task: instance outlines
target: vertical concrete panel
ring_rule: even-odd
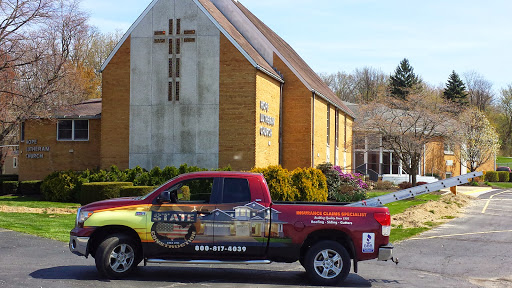
[[[129,159],[130,157],[130,168],[135,168],[133,167],[139,166],[147,170],[149,170],[153,168],[151,161],[151,160],[148,156],[148,154],[133,154],[131,153]]]
[[[220,48],[220,36],[197,36],[198,57],[199,61],[198,66],[198,99],[199,103],[208,104],[219,104],[219,70]]]
[[[196,18],[197,23],[197,27],[196,32],[198,36],[219,36],[220,32],[213,22],[201,11],[199,9],[197,19]]]
[[[191,0],[179,0],[181,1],[176,1],[175,6],[175,16],[177,19],[181,19],[181,34],[185,30],[197,30],[197,16],[199,9],[195,3]]]
[[[202,105],[198,107],[198,128],[196,134],[196,149],[197,153],[218,153],[219,140],[218,139],[219,132],[218,121],[214,120],[219,118],[219,114],[218,105]]]
[[[197,42],[192,42],[184,43],[182,40],[181,57],[181,71],[179,80],[181,84],[180,89],[180,104],[184,104],[188,105],[193,104],[199,104],[198,97],[198,91],[197,87],[198,83],[198,71],[197,64],[198,66],[197,51]]]
[[[152,37],[153,33],[153,26],[152,28],[153,22],[153,10],[152,8],[138,24],[134,29],[131,34],[132,39],[133,38],[148,37]]]
[[[130,76],[130,81],[131,85],[130,90],[130,105],[148,105],[151,101],[151,86],[152,58],[151,54],[152,48],[152,40],[149,38],[131,38],[131,50],[130,67],[131,71]]]
[[[153,50],[151,55],[152,59],[151,79],[150,79],[152,86],[151,95],[152,93],[151,101],[152,105],[167,105],[169,101],[168,100],[168,67],[169,56],[168,51],[168,42],[164,43],[153,43],[152,46]]]
[[[169,34],[168,27],[169,29],[168,21],[174,17],[174,1],[165,0],[161,0],[156,3],[152,9],[153,17],[152,22],[153,20],[153,31],[166,31],[167,36]]]
[[[152,111],[151,106],[138,106],[132,105],[130,109],[130,131],[131,129],[130,138],[130,154],[134,153],[136,154],[145,153],[149,153],[152,144],[151,133],[151,115]],[[130,166],[132,165],[130,162]]]
[[[163,154],[165,151],[165,146],[167,141],[168,143],[167,130],[165,126],[166,107],[161,105],[155,105],[150,107],[152,111],[150,116],[152,124],[151,127],[151,134],[152,144],[148,153]],[[172,133],[171,135],[171,141],[172,139]]]
[[[198,128],[198,110],[196,105],[177,105],[175,108],[174,127],[175,135],[174,139],[176,144],[174,146],[174,153],[179,154],[188,154],[195,153],[196,141],[196,132]]]

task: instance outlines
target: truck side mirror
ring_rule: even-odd
[[[171,200],[170,192],[168,191],[163,191],[157,198],[157,202],[160,203],[169,203]]]

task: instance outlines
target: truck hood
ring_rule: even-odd
[[[81,207],[82,211],[94,211],[114,208],[126,206],[138,205],[142,204],[143,200],[138,200],[138,197],[125,197],[121,198],[117,198],[99,201],[88,204]]]

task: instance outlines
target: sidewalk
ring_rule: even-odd
[[[485,193],[492,191],[493,189],[492,187],[488,187],[470,186],[457,186],[457,193],[459,193],[476,197]],[[449,188],[444,188],[446,189],[441,189],[442,192],[451,193]]]

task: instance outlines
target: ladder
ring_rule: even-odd
[[[391,193],[384,195],[352,203],[345,206],[360,207],[375,207],[382,206],[385,204],[397,201],[414,197],[420,195],[425,194],[445,188],[447,188],[463,184],[468,183],[470,178],[478,177],[483,175],[483,172],[474,172],[466,174],[449,178],[431,183],[426,184],[402,190]]]

